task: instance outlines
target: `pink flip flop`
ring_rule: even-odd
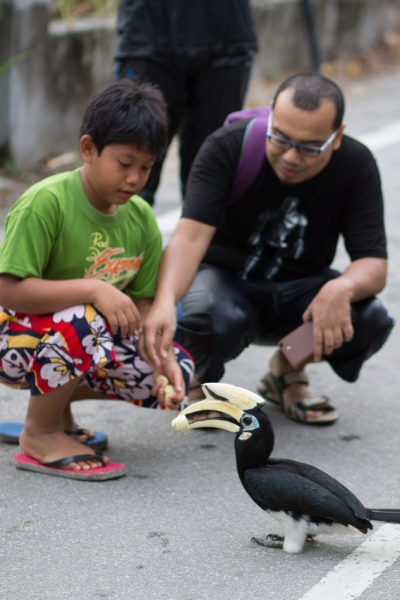
[[[116,463],[110,462],[99,467],[86,470],[76,470],[64,468],[58,468],[80,460],[87,460],[94,457],[93,454],[86,454],[71,456],[49,463],[42,463],[31,457],[23,452],[14,455],[14,461],[17,468],[40,473],[50,475],[85,481],[102,481],[121,477],[126,474],[124,463]],[[103,454],[96,452],[96,456],[101,459]]]

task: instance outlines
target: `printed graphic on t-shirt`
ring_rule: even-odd
[[[93,238],[92,245],[89,249],[92,254],[85,259],[93,264],[85,272],[84,278],[93,278],[102,280],[107,282],[121,290],[125,288],[135,276],[141,266],[144,256],[144,251],[138,256],[128,257],[124,256],[125,250],[123,247],[111,248],[107,237],[104,241],[102,233],[96,232],[92,234]]]
[[[248,245],[254,248],[248,257],[240,275],[243,279],[247,279],[248,275],[255,267],[266,249],[276,249],[273,258],[263,276],[268,280],[272,279],[280,270],[284,257],[289,257],[296,260],[300,258],[304,251],[304,232],[309,220],[297,210],[299,199],[295,197],[287,197],[278,211],[267,210],[259,215],[256,230],[251,233],[247,241]]]

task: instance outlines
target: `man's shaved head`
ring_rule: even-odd
[[[319,74],[313,73],[299,73],[289,77],[281,83],[276,92],[273,99],[273,108],[280,93],[287,89],[293,89],[293,104],[298,108],[305,111],[312,112],[318,109],[323,102],[331,102],[336,108],[336,115],[333,124],[333,130],[338,129],[342,123],[345,105],[343,94],[338,85],[331,80]]]

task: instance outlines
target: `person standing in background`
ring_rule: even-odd
[[[185,194],[186,183],[193,161],[205,138],[223,124],[227,114],[242,109],[250,74],[252,56],[257,50],[256,38],[248,0],[150,0],[120,0],[117,25],[119,36],[115,57],[115,79],[130,78],[141,81],[147,81],[158,86],[166,99],[169,122],[169,144],[175,135],[179,134],[181,167],[180,172],[182,198]],[[148,182],[140,194],[150,205],[154,205],[154,195],[159,183],[164,155],[155,162]]]

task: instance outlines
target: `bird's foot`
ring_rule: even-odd
[[[269,534],[266,536],[266,540],[278,542],[282,542],[284,541],[284,537],[277,534]]]
[[[276,534],[268,534],[265,539],[258,538],[252,537],[251,542],[259,545],[264,547],[282,549],[283,545],[284,538],[283,537]]]

